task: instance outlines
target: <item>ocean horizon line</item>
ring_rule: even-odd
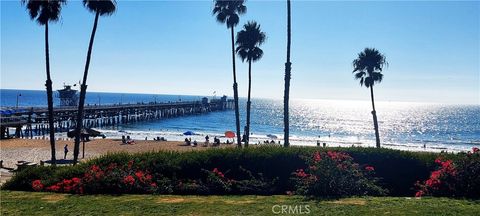
[[[89,91],[86,93],[114,94],[128,94],[133,95],[156,96],[174,96],[197,97],[208,97],[206,98],[219,97],[223,96],[226,94],[216,95],[209,95],[187,94],[165,93],[157,93],[135,92],[124,92],[102,91]],[[434,102],[426,101],[404,100],[376,100],[376,102],[383,103],[410,103],[414,104],[437,105],[449,105],[456,106],[454,105],[464,106],[480,106],[480,102],[464,103],[456,103]],[[337,99],[331,98],[289,98],[293,101],[321,101],[354,102],[366,102],[370,103],[370,100],[356,99],[349,99],[341,98]],[[0,88],[0,92],[5,90],[10,91],[41,91],[46,92],[46,89],[20,89],[4,88]],[[252,100],[271,100],[275,101],[279,100],[283,100],[283,98],[261,97],[252,97]],[[239,99],[246,100],[247,97],[240,96]],[[233,96],[229,95],[225,95],[229,98],[233,100]],[[0,106],[4,106],[1,103]],[[142,102],[141,100],[137,102]]]

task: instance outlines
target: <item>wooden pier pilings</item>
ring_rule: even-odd
[[[87,128],[97,128],[115,126],[132,123],[184,116],[189,115],[193,115],[225,110],[233,108],[233,100],[227,100],[225,96],[220,99],[210,100],[204,98],[200,101],[164,103],[149,103],[123,104],[96,106],[86,106],[83,125]],[[32,138],[35,136],[48,136],[50,129],[48,125],[48,109],[44,108],[14,109],[11,116],[0,116],[0,140],[11,136],[8,128],[15,128],[15,134],[12,135],[19,138]],[[75,128],[76,123],[75,118],[78,107],[54,107],[54,128],[55,132],[66,132]]]

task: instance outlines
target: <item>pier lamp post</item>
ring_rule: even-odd
[[[16,99],[16,107],[18,110],[19,102],[19,97],[23,95],[19,94],[17,94]]]
[[[100,106],[101,101],[101,97],[99,95],[98,97],[98,106]]]

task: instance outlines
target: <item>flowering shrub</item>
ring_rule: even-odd
[[[46,187],[55,185],[65,179],[70,180],[75,177],[80,178],[85,194],[100,193],[108,194],[117,193],[144,193],[145,189],[137,190],[136,186],[140,181],[135,174],[138,170],[151,175],[153,185],[142,184],[142,188],[156,187],[156,191],[150,191],[146,193],[177,194],[198,194],[195,192],[209,193],[205,186],[207,175],[203,169],[210,171],[215,167],[228,178],[236,181],[228,194],[283,194],[287,191],[294,192],[296,182],[292,180],[292,173],[301,168],[309,175],[304,156],[311,156],[314,152],[339,151],[349,154],[359,164],[367,164],[372,166],[374,175],[381,178],[381,185],[388,190],[390,196],[412,196],[417,190],[413,186],[417,180],[426,180],[434,168],[434,161],[440,153],[412,152],[382,148],[320,148],[294,147],[288,148],[269,146],[260,146],[255,148],[211,149],[205,151],[171,152],[148,152],[135,154],[123,153],[108,154],[79,164],[75,166],[42,166],[30,167],[14,174],[11,179],[1,186],[1,190],[14,190],[33,191],[32,182],[39,179],[43,186],[42,191],[47,191]],[[455,163],[460,154],[442,154],[443,159],[452,159]],[[130,175],[134,180],[133,185],[125,184],[124,178]],[[253,178],[244,171],[240,167],[250,170],[253,174]],[[180,188],[196,188],[196,190],[184,191]],[[361,171],[367,171],[365,166],[361,166]],[[177,186],[181,180],[182,187]],[[85,176],[87,172],[91,176]],[[92,169],[93,165],[98,166]]]
[[[164,188],[159,188],[158,183],[162,183],[159,185],[165,185],[165,182],[161,181],[157,182],[153,180],[153,176],[148,171],[138,170],[133,167],[133,161],[129,161],[125,166],[120,166],[115,163],[112,163],[102,169],[99,165],[93,165],[80,177],[76,177],[69,179],[64,179],[60,182],[56,182],[45,188],[39,179],[32,182],[32,188],[37,191],[42,191],[42,190],[54,192],[75,193],[79,194],[88,193],[97,193],[101,192],[114,193],[154,193],[162,190]]]
[[[434,160],[438,167],[435,171],[431,172],[430,177],[422,183],[417,182],[415,186],[419,189],[414,196],[419,197],[427,195],[436,196],[446,196],[463,197],[476,198],[480,197],[480,153],[479,149],[474,147],[471,152],[465,153],[461,153],[461,157],[454,162],[451,160],[446,160],[440,157]]]
[[[182,194],[263,194],[265,195],[272,194],[275,189],[277,179],[271,180],[263,177],[263,174],[259,173],[255,175],[250,171],[243,168],[244,167],[239,167],[239,171],[244,174],[244,178],[239,177],[236,179],[226,176],[229,171],[223,172],[218,168],[214,168],[211,170],[202,169],[202,171],[205,175],[205,178],[193,180],[189,179],[178,180],[178,181],[175,187],[175,192]]]
[[[296,183],[296,193],[305,195],[322,196],[337,196],[360,195],[384,195],[387,191],[376,185],[377,179],[373,177],[374,167],[372,166],[365,166],[363,167],[358,164],[353,162],[353,158],[346,153],[331,151],[326,152],[314,152],[312,156],[305,158],[308,167],[304,169],[297,169],[293,174],[293,179]]]
[[[206,182],[206,186],[210,189],[210,193],[217,194],[224,194],[230,192],[232,188],[231,189],[233,180],[225,177],[225,176],[222,172],[217,169],[219,168],[215,168],[211,171],[205,170],[206,169],[202,170],[207,174]]]

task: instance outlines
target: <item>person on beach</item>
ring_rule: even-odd
[[[204,146],[208,147],[209,143],[209,136],[207,135],[206,134]]]
[[[68,152],[68,145],[67,143],[64,147],[64,158],[65,160]]]

